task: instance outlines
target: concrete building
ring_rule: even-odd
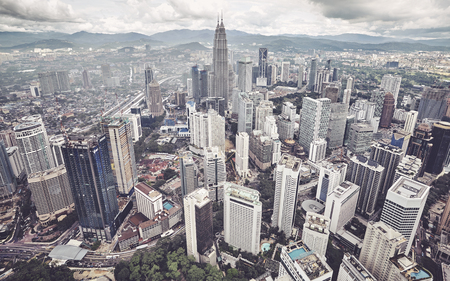
[[[107,80],[111,78],[112,76],[111,72],[111,68],[109,64],[103,64],[102,66],[101,64],[102,75],[102,79],[103,85],[107,86]]]
[[[146,85],[148,94],[147,99],[147,105],[151,115],[154,117],[163,115],[164,113],[164,108],[162,103],[162,99],[160,87],[159,83],[155,80],[153,80],[150,84]]]
[[[273,114],[273,101],[263,100],[255,109],[255,121],[254,126],[255,130],[263,130],[264,128],[264,124],[267,116],[272,116]]]
[[[227,177],[226,170],[225,156],[223,151],[217,147],[208,147],[204,149],[204,187],[212,190],[216,191],[216,196],[208,196],[212,199],[218,200],[222,200],[217,193],[217,189],[225,183]]]
[[[387,128],[390,127],[392,120],[395,108],[395,101],[394,96],[389,91],[385,96],[383,106],[380,122],[379,126],[383,128]]]
[[[404,157],[403,158],[395,170],[394,181],[395,182],[401,177],[410,178],[408,179],[416,180],[422,168],[422,163],[421,159],[414,156],[408,155]]]
[[[408,241],[405,251],[407,256],[415,239],[415,236],[429,192],[430,188],[429,186],[423,184],[407,178],[400,177],[392,186],[388,191],[381,215],[381,221],[383,222],[402,234]]]
[[[370,101],[375,103],[376,104],[375,108],[374,117],[381,117],[383,108],[384,100],[386,92],[384,90],[380,89],[377,89],[373,91]]]
[[[313,91],[316,84],[317,63],[317,60],[312,58],[311,63],[309,75],[309,79],[307,89],[311,91]],[[334,80],[334,73],[333,76],[333,81],[335,81],[338,79]]]
[[[407,243],[407,241],[402,234],[396,231],[381,221],[377,222],[369,221],[367,227],[359,260],[364,267],[378,280],[392,280],[394,279],[389,279],[392,266],[390,259],[397,255],[404,253]]]
[[[267,116],[264,124],[264,128],[263,130],[265,135],[266,135],[272,139],[278,139],[279,135],[278,134],[278,130],[275,117],[273,116]]]
[[[252,89],[252,62],[249,56],[245,58],[242,58],[238,63],[238,89],[242,92],[250,92]]]
[[[126,118],[130,121],[131,127],[131,131],[132,141],[135,142],[139,141],[142,136],[142,127],[141,118],[140,114],[122,114],[120,115],[124,118]]]
[[[388,280],[398,280],[405,281],[414,280],[429,281],[433,281],[433,275],[427,270],[419,265],[413,260],[411,258],[404,255],[398,255],[390,259],[391,264],[391,268]]]
[[[309,160],[316,163],[325,159],[326,153],[327,143],[325,139],[319,138],[311,142],[310,145],[309,156]]]
[[[326,161],[321,162],[315,162],[318,163],[319,176],[319,179],[316,194],[316,198],[323,202],[327,202],[327,196],[344,181],[347,173],[347,164],[343,163],[333,163]]]
[[[376,162],[385,168],[385,172],[381,179],[381,185],[380,194],[385,195],[387,191],[392,185],[394,181],[395,170],[403,157],[403,151],[397,147],[389,145],[385,145],[381,143],[376,143],[371,146],[370,159]]]
[[[295,128],[295,121],[292,121],[286,118],[285,114],[281,114],[277,116],[276,122],[278,130],[279,139],[283,141],[287,140],[291,140],[294,138]]]
[[[55,166],[59,166],[64,164],[64,160],[63,160],[61,148],[64,143],[65,143],[65,139],[63,135],[56,135],[49,138],[50,147],[55,165]]]
[[[370,216],[374,214],[379,191],[382,183],[382,176],[384,172],[384,168],[376,162],[359,155],[352,157],[348,167],[347,180],[361,187],[359,197],[358,196],[357,212],[365,216]]]
[[[327,135],[330,116],[330,106],[331,102],[328,98],[313,99],[306,96],[303,100],[299,133],[299,143],[308,153],[310,149],[310,144],[315,140],[319,138],[325,139]]]
[[[213,82],[213,90],[209,92],[209,97],[210,103],[213,107],[219,114],[219,115],[224,116],[224,113],[228,105],[229,93],[229,72],[228,51],[225,27],[222,19],[219,26],[219,22],[216,27],[213,44],[213,74],[212,78]]]
[[[426,164],[425,171],[429,173],[437,174],[441,173],[444,167],[450,163],[450,159],[448,156],[450,149],[450,123],[448,122],[441,121],[434,124],[431,135],[433,136],[432,142],[432,147],[430,152],[429,159]]]
[[[418,110],[418,119],[423,120],[424,118],[435,119],[441,119],[444,115],[446,111],[447,105],[447,99],[450,93],[450,89],[443,87],[424,87]]]
[[[17,185],[17,180],[9,157],[8,152],[3,143],[3,141],[0,141],[0,197],[8,196],[12,195],[16,191]]]
[[[338,185],[335,189],[328,194],[328,198],[324,214],[325,217],[330,218],[329,230],[335,234],[354,217],[355,212],[358,200],[360,190],[359,186],[348,181],[344,181]]]
[[[415,127],[417,122],[418,112],[416,111],[408,111],[406,115],[406,122],[405,120],[404,130],[412,134],[414,133]]]
[[[337,281],[376,281],[375,277],[362,265],[356,257],[348,253],[345,253],[340,266],[339,271],[337,278]]]
[[[397,101],[401,83],[402,76],[396,75],[394,76],[390,74],[387,74],[382,77],[381,84],[380,88],[387,92],[391,92],[393,95],[395,101],[395,105],[397,105]]]
[[[262,208],[262,204],[259,200],[260,195],[258,191],[231,183],[227,182],[224,187],[224,240],[232,246],[251,253],[254,255],[258,254],[260,250],[260,237]]]
[[[419,177],[423,176],[431,151],[433,145],[432,141],[433,141],[432,133],[431,135],[432,129],[428,124],[422,123],[415,130],[413,135],[410,140],[406,154],[414,156],[422,160],[422,167],[419,173]]]
[[[259,169],[264,170],[271,166],[273,161],[272,162],[273,150],[273,145],[274,141],[270,137],[266,135],[260,130],[254,130],[249,137],[249,154],[250,158],[253,162]]]
[[[370,148],[371,142],[373,138],[373,130],[372,126],[366,123],[355,123],[350,125],[350,128],[348,148],[353,154],[364,154]]]
[[[249,135],[245,132],[239,132],[236,136],[236,170],[240,177],[243,178],[247,177],[249,170],[248,166],[249,156]]]
[[[327,134],[326,138],[327,142],[327,148],[334,148],[343,146],[344,137],[346,125],[348,110],[348,105],[341,103],[332,103],[330,106],[330,117]]]
[[[281,65],[281,76],[280,78],[281,82],[288,82],[289,80],[289,74],[290,62],[283,61]]]
[[[17,178],[25,177],[25,166],[23,162],[23,160],[18,150],[17,146],[7,147],[6,150],[13,172],[14,176]]]
[[[14,146],[17,146],[17,142],[15,138],[15,134],[13,130],[9,129],[0,132],[0,141],[4,141],[3,142],[6,148]]]
[[[183,198],[184,204],[184,211],[186,231],[187,256],[194,256],[196,262],[204,262],[205,259],[202,259],[202,256],[209,256],[209,254],[203,255],[213,248],[215,253],[215,250],[213,244],[213,239],[214,235],[213,230],[213,221],[212,202],[208,196],[208,192],[206,189],[200,188],[189,194]],[[215,259],[212,259],[212,265],[215,265]]]
[[[187,152],[182,156],[180,158],[180,168],[181,188],[181,192],[183,197],[192,192],[198,187],[198,169],[192,157],[192,153]]]
[[[144,183],[138,183],[135,188],[135,194],[136,198],[137,210],[149,219],[153,219],[157,213],[163,210],[162,194],[150,187]]]
[[[322,215],[310,212],[307,212],[306,215],[305,222],[303,226],[302,237],[303,242],[312,250],[316,252],[320,255],[324,257],[326,253],[328,243],[330,219]]]
[[[189,124],[190,136],[190,143],[196,147],[202,149],[206,147],[218,146],[223,151],[225,151],[225,118],[221,116],[213,109],[209,109],[207,113],[195,112],[190,112]]]
[[[272,227],[278,227],[280,231],[284,231],[286,237],[290,237],[295,217],[297,197],[299,181],[299,175],[302,163],[300,159],[288,154],[283,154],[281,158],[278,162],[274,172],[275,184],[275,194],[272,221]]]
[[[249,99],[248,95],[244,92],[240,92],[238,102],[239,111],[238,109],[239,114],[238,121],[238,132],[244,132],[251,133],[253,126],[253,101]]]

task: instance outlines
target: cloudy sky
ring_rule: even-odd
[[[450,38],[450,0],[226,0],[59,0],[0,0],[0,31],[55,31],[72,33],[84,30],[90,32],[110,33],[137,32],[149,35],[167,30],[187,28],[192,29],[214,29],[218,12],[223,11],[226,28],[268,35],[285,34],[332,35],[347,33],[357,33],[397,37],[422,38]]]

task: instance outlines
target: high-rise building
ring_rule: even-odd
[[[190,136],[190,143],[195,146],[202,149],[206,147],[219,146],[223,152],[225,149],[225,118],[221,116],[213,109],[209,109],[207,113],[197,112],[190,112],[189,122]]]
[[[244,91],[239,94],[238,105],[239,109],[238,124],[238,132],[244,132],[251,133],[252,129],[253,117],[253,102]]]
[[[331,103],[336,103],[338,102],[339,94],[340,90],[338,86],[334,85],[328,85],[324,88],[323,92],[323,96],[326,98],[329,98],[331,101]]]
[[[224,187],[224,240],[232,246],[251,253],[254,255],[258,254],[260,250],[260,237],[262,210],[262,204],[259,200],[260,195],[258,191],[231,183],[227,182]]]
[[[2,141],[6,148],[14,146],[17,146],[17,142],[15,138],[15,134],[13,130],[9,129],[0,132],[0,141]]]
[[[186,153],[181,157],[180,158],[180,168],[181,188],[181,192],[183,197],[188,194],[194,191],[198,186],[197,167],[192,157],[192,154],[188,153]]]
[[[11,195],[16,191],[17,184],[16,177],[13,170],[12,164],[11,164],[7,150],[2,141],[0,141],[0,197]]]
[[[334,82],[339,80],[339,75],[338,71],[339,73],[339,68],[333,68],[333,70],[332,81]]]
[[[285,62],[284,60],[281,65],[281,76],[280,78],[281,82],[285,82],[289,81],[289,74],[290,62]]]
[[[193,98],[193,79],[191,78],[187,78],[186,84],[187,92],[188,92],[188,96],[189,98]]]
[[[370,101],[375,103],[376,105],[374,115],[374,117],[381,117],[383,109],[384,101],[384,100],[386,93],[384,90],[377,89],[373,91]]]
[[[381,179],[384,172],[384,168],[376,162],[359,155],[357,156],[353,156],[349,164],[347,175],[347,180],[361,187],[359,197],[358,196],[357,212],[366,216],[370,216],[374,213],[380,188],[382,183]]]
[[[423,176],[423,174],[427,165],[433,144],[432,145],[433,138],[431,134],[431,130],[430,125],[426,124],[427,123],[422,123],[415,129],[414,134],[411,138],[408,147],[406,155],[410,155],[415,156],[421,160],[422,160],[422,167],[419,173],[419,177]]]
[[[208,73],[206,70],[202,70],[200,71],[199,80],[200,78],[199,83],[200,95],[203,99],[203,97],[207,98],[209,93],[208,92]]]
[[[110,159],[117,185],[117,189],[120,194],[129,194],[132,189],[137,182],[138,178],[133,144],[131,134],[131,124],[129,120],[125,118],[104,118],[101,123],[103,131],[107,139]]]
[[[248,176],[247,175],[249,171],[248,165],[249,155],[249,135],[245,132],[239,132],[236,136],[236,170],[239,175],[239,176],[244,178]]]
[[[277,66],[275,65],[269,65],[268,76],[268,81],[267,85],[272,85],[276,83],[277,81]]]
[[[20,178],[25,177],[25,167],[24,163],[17,146],[13,146],[11,147],[7,147],[6,150],[7,154],[8,152],[8,156],[13,172],[13,173],[16,178]]]
[[[224,24],[223,25],[223,18],[220,23],[218,22],[216,27],[213,45],[213,61],[214,83],[214,90],[209,96],[214,107],[213,108],[222,116],[224,116],[224,112],[227,106],[229,97],[229,73],[228,52],[226,34]]]
[[[417,156],[406,155],[401,161],[395,170],[394,181],[395,182],[401,177],[410,178],[408,179],[416,180],[416,179],[419,175],[422,169],[422,163],[421,159],[416,157]]]
[[[445,231],[446,233],[450,233],[450,196],[447,200],[444,210],[442,214],[441,219],[438,225],[436,233],[439,235],[440,234],[442,234],[442,231]]]
[[[82,76],[83,82],[83,86],[85,89],[89,89],[92,88],[92,84],[90,78],[86,69],[84,71],[83,69]]]
[[[162,103],[162,99],[160,87],[159,83],[155,80],[154,80],[149,84],[147,85],[149,97],[148,95],[147,99],[147,105],[150,113],[153,117],[160,116],[164,114],[164,108]]]
[[[350,253],[345,253],[339,268],[339,272],[337,277],[337,281],[376,281],[372,274],[361,264],[355,256],[348,254]]]
[[[405,120],[404,130],[412,134],[414,133],[415,127],[417,122],[418,112],[416,111],[408,111],[406,115],[406,122]]]
[[[447,105],[447,99],[450,93],[450,89],[443,87],[424,87],[418,110],[418,119],[423,120],[424,118],[435,119],[441,119],[444,115],[446,111]]]
[[[144,183],[138,183],[135,188],[135,191],[137,210],[146,217],[151,220],[157,215],[157,213],[163,210],[163,205],[162,194],[150,187]]]
[[[339,147],[343,145],[345,130],[347,118],[348,108],[347,104],[339,103],[332,103],[330,106],[330,117],[327,134],[326,141],[327,139],[327,148],[334,148]]]
[[[359,260],[364,267],[378,280],[393,280],[389,278],[392,265],[390,259],[403,253],[407,245],[407,241],[402,234],[382,222],[377,222],[369,221],[366,230]]]
[[[49,138],[50,147],[55,165],[56,167],[64,164],[64,160],[62,154],[61,148],[62,146],[65,142],[66,141],[63,135],[56,135]]]
[[[303,226],[302,237],[303,242],[312,250],[313,250],[322,256],[325,256],[328,243],[329,233],[330,235],[329,229],[330,219],[322,215],[310,212],[307,212],[306,215],[305,222]]]
[[[268,56],[268,49],[266,48],[259,48],[259,65],[258,63],[259,69],[259,77],[263,78],[267,78],[268,64],[267,66]]]
[[[312,58],[311,63],[309,75],[308,90],[313,91],[316,84],[317,63],[317,60]],[[335,81],[334,78],[333,81]]]
[[[263,130],[266,117],[269,116],[273,115],[273,101],[264,100],[256,107],[255,112],[255,130]]]
[[[273,211],[272,222],[272,227],[278,227],[280,231],[284,231],[286,237],[290,237],[291,234],[295,216],[298,188],[299,175],[302,163],[300,159],[288,154],[283,154],[281,158],[278,162],[274,172],[275,184],[275,194]]]
[[[326,158],[326,152],[327,144],[326,140],[321,138],[318,138],[311,142],[310,146],[308,159],[313,162],[316,163]]]
[[[389,92],[393,94],[394,100],[394,104],[397,105],[397,101],[401,83],[402,77],[398,75],[392,76],[391,74],[387,74],[382,77],[381,84],[380,88],[384,89],[387,92]]]
[[[394,181],[395,171],[401,160],[402,160],[404,151],[395,146],[387,145],[380,143],[376,143],[371,146],[370,159],[376,162],[385,168],[385,171],[381,179],[380,194],[385,195],[387,191],[392,185]]]
[[[355,80],[351,77],[349,77],[348,76],[347,81],[346,89],[351,90],[353,89],[354,85],[354,81],[352,80]]]
[[[213,230],[213,221],[212,202],[208,196],[208,192],[206,189],[200,188],[189,194],[184,197],[184,208],[186,231],[186,237],[187,255],[194,257],[196,262],[203,262],[204,260],[203,256],[209,256],[209,254],[204,255],[204,253],[209,252],[213,247],[213,239],[214,235]],[[215,259],[208,259],[215,265]]]
[[[310,144],[315,140],[319,138],[325,139],[327,134],[329,121],[330,117],[330,106],[331,102],[328,98],[313,99],[309,97],[303,98],[303,102],[301,114],[301,119],[299,133],[299,144],[303,147],[305,151],[309,152]]]
[[[429,193],[430,187],[421,183],[415,181],[411,179],[400,177],[392,186],[388,191],[381,215],[381,219],[380,220],[402,234],[408,241],[405,253],[407,256],[415,239],[415,235],[420,222],[423,210]]]
[[[196,65],[191,68],[192,86],[192,96],[197,104],[200,104],[201,95],[200,90],[200,80],[198,66]]]
[[[102,79],[103,85],[107,86],[108,79],[110,79],[112,77],[110,65],[108,64],[103,64],[102,66],[101,64],[102,75]]]
[[[264,134],[274,140],[274,139],[278,139],[278,130],[275,117],[273,116],[267,116],[265,121],[264,128]]]
[[[66,212],[70,212],[74,210],[74,202],[70,186],[66,169],[63,164],[61,166],[44,171],[34,173],[28,176],[29,189],[31,190],[33,201],[36,207],[38,218],[44,225],[51,221],[56,219],[56,215]]]
[[[343,97],[341,102],[346,105],[347,109],[348,109],[350,103],[351,95],[351,90],[348,90],[346,88],[343,92]]]
[[[327,196],[344,181],[346,176],[347,170],[347,164],[343,163],[333,163],[326,161],[322,161],[324,162],[318,163],[319,171],[319,179],[317,187],[316,196],[317,199],[323,202],[327,202]]]
[[[56,76],[57,80],[56,87],[55,87],[58,92],[70,91],[70,85],[68,73],[67,71],[56,71]]]
[[[129,114],[120,114],[120,116],[129,120],[131,125],[131,134],[133,142],[135,142],[139,141],[140,137],[142,137],[142,130],[141,115],[139,114],[135,114],[131,113]]]
[[[259,169],[264,170],[272,166],[272,161],[274,140],[270,137],[266,135],[260,130],[253,130],[249,137],[249,155],[252,160]]]
[[[439,121],[433,125],[432,134],[433,138],[432,141],[432,146],[429,158],[428,162],[427,160],[425,171],[429,173],[438,174],[442,172],[442,169],[450,163],[450,159],[448,156],[450,149],[450,122]]]
[[[373,130],[372,126],[366,123],[354,123],[350,125],[349,139],[348,142],[348,148],[352,153],[357,154],[364,154],[370,147],[371,142],[373,138]]]
[[[247,58],[242,58],[238,63],[238,89],[242,92],[250,92],[252,89],[252,62],[250,58],[246,57]]]
[[[51,72],[45,72],[43,73],[38,73],[39,81],[40,83],[41,93],[45,95],[46,94],[52,94],[56,91],[55,90],[52,77],[53,76]]]
[[[226,171],[225,156],[223,151],[218,147],[206,147],[204,150],[204,186],[209,188],[210,187],[218,186],[223,184],[226,180],[226,175],[227,177]]]
[[[17,125],[14,129],[19,151],[25,165],[26,173],[29,175],[38,172],[50,169],[55,167],[46,131],[42,123],[38,122],[28,122]]]
[[[80,230],[84,238],[91,238],[102,240],[111,241],[117,230],[114,220],[119,211],[114,178],[109,155],[106,136],[98,137],[71,137],[69,142],[62,146],[63,155],[74,201],[80,225]]]
[[[385,95],[384,102],[381,117],[379,126],[383,128],[387,128],[390,127],[394,112],[395,106],[395,100],[393,94],[389,92]]]
[[[354,217],[355,212],[358,200],[360,190],[359,186],[348,181],[344,181],[337,186],[334,190],[329,193],[327,198],[327,202],[324,214],[325,217],[330,218],[329,230],[335,234]]]

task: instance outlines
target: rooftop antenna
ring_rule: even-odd
[[[221,10],[221,21],[223,24],[223,10]]]

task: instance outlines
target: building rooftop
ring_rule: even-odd
[[[29,179],[34,178],[42,177],[47,176],[58,173],[65,172],[66,169],[64,165],[60,165],[60,166],[46,170],[37,172],[32,174],[28,176]]]
[[[118,240],[119,242],[130,239],[131,238],[139,235],[139,232],[137,230],[133,230],[133,228],[129,227],[128,229],[122,232],[118,238]]]
[[[359,261],[356,257],[347,253],[345,253],[344,258],[345,259],[353,266],[353,268],[357,270],[366,281],[372,281],[376,280],[373,276]]]
[[[89,251],[75,246],[67,245],[58,245],[49,253],[49,257],[53,259],[64,260],[82,260],[87,253]]]
[[[201,207],[205,205],[211,201],[209,197],[209,193],[206,189],[202,188],[198,188],[186,196],[186,197],[193,198],[196,200],[196,204],[195,205],[201,208]]]
[[[430,187],[413,180],[404,177],[400,177],[393,185],[393,186],[388,190],[394,193],[398,194],[406,198],[420,198],[428,194],[427,190],[428,191]]]
[[[351,187],[356,187],[357,190],[359,187],[359,186],[355,184],[348,181],[343,181],[345,182],[340,183],[340,185],[336,187],[333,191],[333,194],[334,192],[335,196],[340,197],[347,192],[353,188]]]
[[[418,264],[411,260],[407,257],[403,255],[399,255],[390,259],[391,262],[397,267],[400,272],[408,281],[429,280],[433,280],[432,275],[430,272],[423,268],[418,265]]]
[[[320,233],[324,233],[326,234],[328,233],[329,223],[330,223],[330,219],[322,215],[315,213],[311,212],[307,212],[305,221],[304,226],[305,227]]]
[[[147,184],[140,182],[142,183],[139,183],[134,187],[146,195],[153,199],[157,198],[157,197],[161,196],[161,193],[153,189],[149,186]]]
[[[291,169],[296,172],[301,168],[302,161],[301,160],[301,159],[295,157],[289,154],[283,154],[281,157],[281,158],[278,163],[280,165],[285,165],[287,169],[288,168]]]
[[[227,195],[230,196],[249,202],[255,205],[261,205],[261,202],[259,201],[260,193],[256,190],[234,184],[234,183],[227,182],[223,185]]]
[[[15,127],[14,126],[14,131],[17,132],[24,130],[27,130],[39,127],[43,126],[41,125],[43,124],[36,122],[25,122],[20,124]]]
[[[302,202],[302,209],[306,211],[306,212],[319,213],[323,212],[323,211],[325,207],[324,205],[314,200],[306,200]]]

